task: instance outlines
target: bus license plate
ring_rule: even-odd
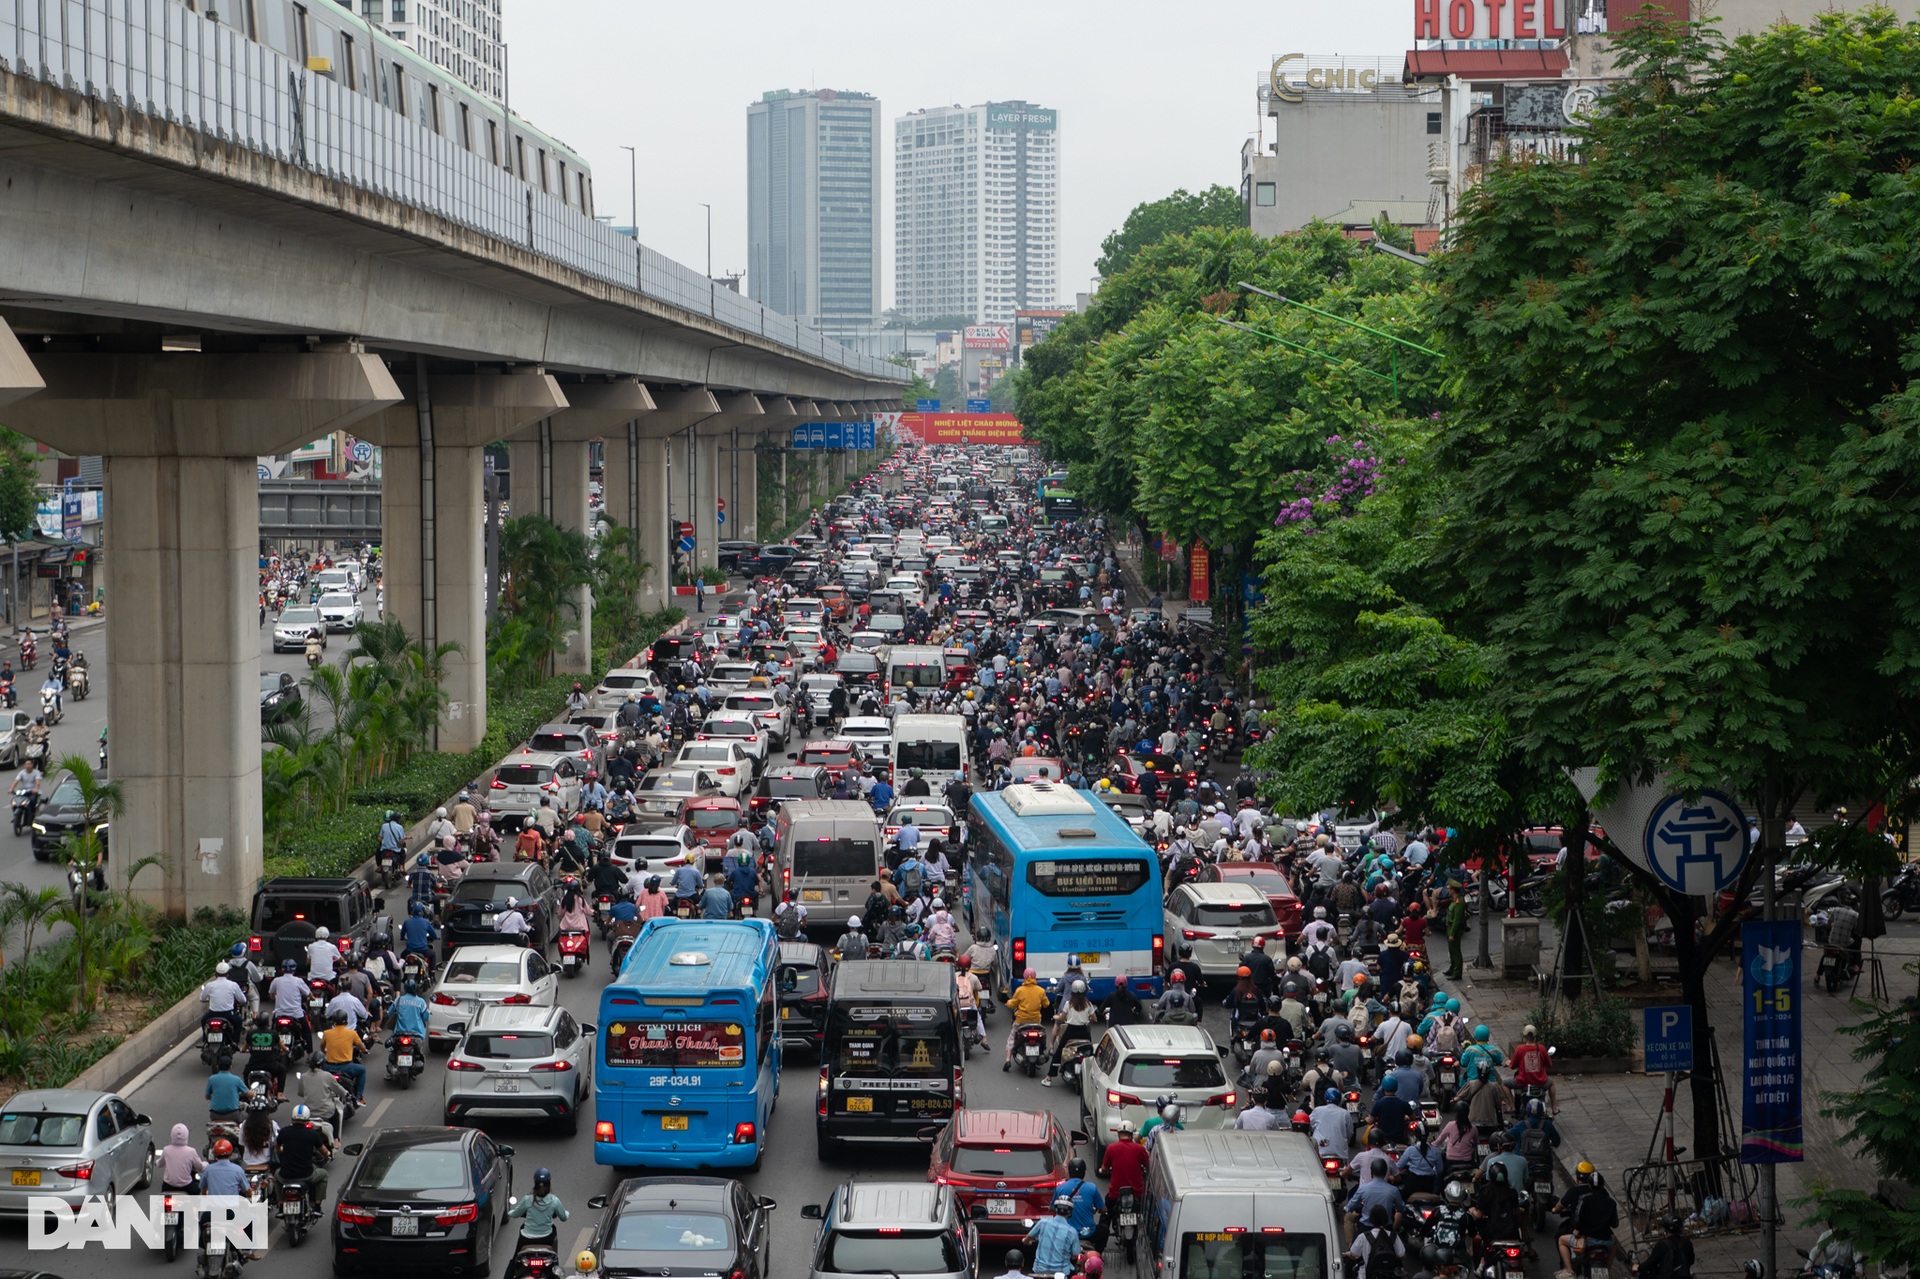
[[[1098,964],[1102,962],[1103,954],[1099,952],[1084,952],[1077,955],[1077,961],[1082,966]]]
[[[873,1109],[873,1099],[869,1097],[850,1097],[845,1100],[847,1112],[871,1113]]]
[[[987,1212],[989,1216],[1013,1216],[1015,1211],[1015,1201],[1008,1199],[989,1199],[986,1203]]]
[[[806,902],[819,902],[824,900],[825,890],[807,889],[802,889],[801,901]]]
[[[495,1093],[520,1093],[520,1082],[512,1079],[497,1079],[493,1081]]]
[[[687,1131],[689,1127],[689,1117],[684,1115],[666,1115],[661,1117],[661,1126],[664,1131]]]
[[[391,1234],[395,1236],[417,1236],[419,1232],[419,1217],[403,1214],[391,1218]]]
[[[11,1177],[11,1184],[15,1186],[41,1186],[41,1173],[37,1170],[13,1170]]]

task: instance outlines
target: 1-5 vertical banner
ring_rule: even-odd
[[[1749,1165],[1803,1161],[1801,980],[1802,962],[1800,921],[1794,920],[1748,922],[1742,926],[1742,954],[1744,961],[1743,1099],[1741,1161]]]

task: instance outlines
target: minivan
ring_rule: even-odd
[[[1338,1275],[1343,1247],[1332,1192],[1309,1136],[1292,1131],[1186,1130],[1161,1133],[1149,1166],[1145,1207],[1148,1217],[1139,1233],[1153,1259],[1153,1279],[1211,1279],[1223,1275]]]
[[[810,1204],[802,1207],[802,1217],[822,1223],[812,1251],[808,1279],[835,1279],[839,1276],[889,1275],[894,1279],[969,1279],[979,1271],[978,1243],[975,1228],[961,1213],[952,1188],[937,1183],[875,1180],[842,1183],[824,1205]]]
[[[782,890],[792,889],[798,902],[810,910],[810,925],[842,931],[846,917],[860,912],[881,865],[882,834],[880,824],[870,805],[856,800],[791,801],[781,807],[776,826],[775,859]]]

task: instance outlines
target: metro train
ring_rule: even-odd
[[[592,174],[586,158],[423,56],[379,24],[386,18],[402,24],[410,0],[358,0],[358,14],[347,0],[173,0],[202,15],[241,30],[248,37],[404,115],[592,217],[594,209]],[[484,8],[486,0],[469,0]]]

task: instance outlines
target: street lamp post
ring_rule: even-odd
[[[630,157],[630,224],[634,233],[634,239],[638,244],[637,209],[637,153],[634,146],[624,145],[620,149],[628,150]]]
[[[711,248],[712,238],[712,207],[710,203],[702,202],[702,206],[706,211],[707,230],[706,275],[709,281],[710,303],[710,314],[717,310],[717,302],[715,297],[713,280]]]

